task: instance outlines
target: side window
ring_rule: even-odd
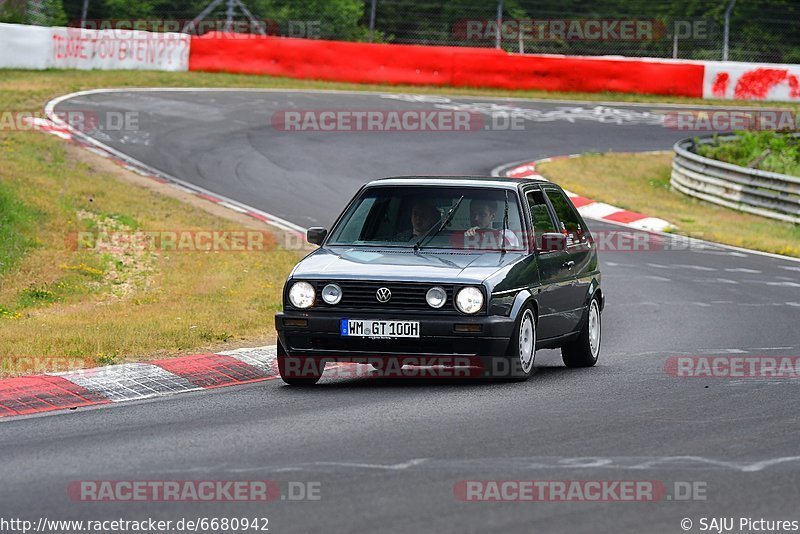
[[[568,245],[581,241],[584,237],[585,230],[582,226],[574,209],[568,199],[561,191],[552,189],[547,189],[546,194],[551,203],[558,218],[560,227],[558,231],[565,233],[568,237]]]
[[[538,238],[541,234],[546,233],[559,232],[554,225],[551,217],[542,191],[535,190],[527,193],[527,198],[529,206],[532,224],[533,224],[535,236]]]

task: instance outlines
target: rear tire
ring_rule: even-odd
[[[282,345],[278,341],[278,352],[277,356],[278,370],[283,381],[287,384],[295,386],[311,386],[317,383],[320,379],[323,373],[325,365],[324,361],[320,360],[292,357],[288,355]]]
[[[601,327],[601,316],[599,299],[596,295],[592,299],[582,328],[578,338],[574,341],[562,347],[562,359],[565,365],[571,368],[590,367],[596,364],[600,353],[602,328]]]

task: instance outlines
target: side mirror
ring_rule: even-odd
[[[543,253],[557,251],[562,251],[566,250],[567,237],[561,233],[545,233],[540,236],[540,243],[538,243],[538,251]]]
[[[327,236],[328,230],[322,227],[312,227],[307,230],[307,240],[309,243],[321,246]]]

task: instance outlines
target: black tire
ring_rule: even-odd
[[[590,367],[596,365],[600,352],[601,347],[602,325],[599,297],[593,297],[587,310],[585,319],[578,338],[574,341],[566,345],[561,348],[563,362],[566,366],[571,368]]]
[[[491,368],[488,373],[491,378],[508,382],[517,382],[524,381],[534,374],[534,368],[537,335],[536,322],[532,307],[526,306],[521,312],[511,337],[505,357],[493,359]]]
[[[277,359],[279,373],[283,381],[287,384],[297,386],[311,386],[317,383],[320,379],[324,370],[325,362],[321,360],[308,359],[292,357],[288,355],[279,341]]]

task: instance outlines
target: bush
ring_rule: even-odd
[[[789,175],[800,176],[800,138],[786,134],[771,131],[759,132],[742,131],[736,133],[736,139],[722,141],[716,136],[713,143],[697,144],[697,153],[702,156],[737,165],[746,166],[753,164],[753,168]]]

